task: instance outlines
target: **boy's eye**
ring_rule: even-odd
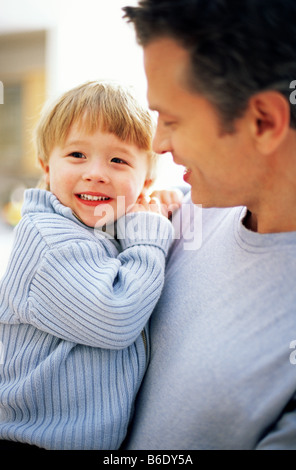
[[[113,157],[111,161],[111,162],[116,163],[122,164],[126,164],[128,163],[124,160],[118,157]]]
[[[82,159],[80,158],[85,158],[84,154],[83,154],[80,152],[73,152],[68,155],[71,156],[75,158]]]

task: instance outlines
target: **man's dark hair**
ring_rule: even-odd
[[[171,37],[189,52],[191,59],[191,70],[188,76],[188,87],[195,91],[204,95],[217,109],[224,125],[230,128],[234,120],[243,114],[252,95],[260,91],[275,90],[283,94],[289,102],[291,92],[290,83],[296,79],[296,0],[141,0],[138,7],[127,7],[123,9],[125,18],[134,24],[138,42],[144,47],[153,40],[162,37]],[[296,128],[296,106],[290,103],[291,115],[291,127]]]

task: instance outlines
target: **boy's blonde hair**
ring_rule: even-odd
[[[152,142],[155,126],[149,111],[140,105],[128,89],[118,84],[94,81],[90,81],[74,88],[65,93],[53,103],[44,107],[34,135],[35,144],[38,157],[44,164],[48,163],[50,153],[56,145],[62,145],[66,139],[71,125],[78,122],[86,132],[92,133],[98,128],[104,132],[108,132],[114,134],[121,140],[135,145],[147,152],[148,159],[147,180],[151,180],[151,185],[156,177],[158,155],[152,151]],[[43,179],[39,182],[39,187],[46,187]]]

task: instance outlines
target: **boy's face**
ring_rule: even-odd
[[[76,124],[72,124],[64,145],[54,147],[50,155],[48,164],[43,166],[50,189],[63,205],[70,207],[77,217],[87,226],[96,227],[111,223],[125,213],[128,207],[136,202],[144,187],[148,185],[146,179],[148,164],[148,158],[146,152],[135,145],[123,142],[113,134],[103,132],[98,129],[92,134],[86,133]]]

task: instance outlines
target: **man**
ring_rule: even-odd
[[[143,46],[149,105],[160,114],[154,146],[157,153],[171,152],[176,162],[186,166],[184,178],[192,187],[192,202],[202,206],[202,242],[191,249],[186,249],[186,241],[193,229],[197,234],[201,229],[198,216],[191,224],[188,217],[179,217],[176,223],[182,220],[182,237],[176,241],[168,261],[165,288],[151,323],[151,359],[147,374],[137,400],[134,419],[126,443],[128,449],[296,449],[296,370],[295,366],[296,320],[296,106],[292,104],[293,82],[296,78],[296,5],[294,0],[243,0],[236,2],[229,0],[144,0],[136,7],[125,7],[125,17],[135,25],[138,41]],[[183,211],[190,202],[185,201]]]

